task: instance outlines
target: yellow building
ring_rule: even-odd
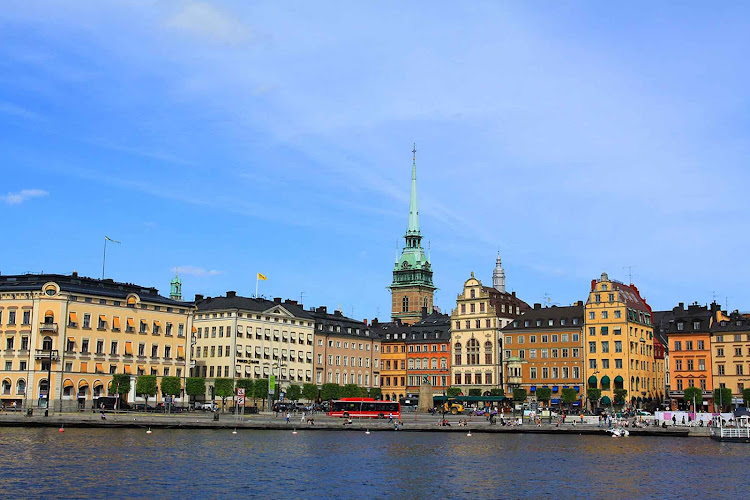
[[[625,401],[639,406],[646,401],[658,401],[660,392],[663,388],[662,375],[657,374],[656,363],[654,356],[654,340],[651,308],[641,296],[634,284],[629,285],[610,279],[604,272],[599,280],[592,280],[590,293],[585,307],[584,350],[585,361],[584,365],[587,388],[601,388],[601,406],[608,406],[614,402],[614,390],[623,389],[627,391]]]
[[[731,403],[737,405],[742,404],[743,390],[750,387],[750,337],[750,319],[737,311],[726,314],[716,308],[714,321],[711,330],[711,357],[714,388],[731,389],[733,396],[733,401],[712,401],[718,410],[719,405],[726,406]]]
[[[159,386],[163,376],[186,377],[187,334],[191,327],[191,304],[160,296],[157,289],[130,284],[80,277],[75,272],[71,275],[32,275],[0,276],[0,333],[4,348],[0,353],[0,362],[3,368],[0,394],[4,405],[22,407],[45,406],[51,379],[50,407],[55,410],[91,408],[95,398],[106,394],[114,373],[132,375],[131,393],[125,397],[131,402],[143,400],[135,397],[135,378],[140,374],[156,375]]]
[[[237,296],[235,291],[228,291],[224,297],[206,297],[196,294],[194,324],[196,331],[195,345],[190,347],[191,359],[195,362],[192,371],[193,376],[208,379],[205,400],[213,400],[212,388],[216,378],[245,379],[268,379],[272,373],[276,378],[276,395],[290,384],[313,383],[313,343],[314,321],[311,314],[295,301],[277,298],[272,301],[263,299]]]

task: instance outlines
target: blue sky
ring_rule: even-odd
[[[259,292],[337,308],[357,318],[389,317],[391,268],[407,224],[412,141],[417,143],[421,232],[431,245],[438,306],[449,312],[471,271],[489,285],[496,251],[501,250],[509,288],[526,301],[565,304],[586,299],[590,281],[604,271],[626,282],[630,265],[634,281],[655,310],[683,302],[718,300],[732,309],[750,310],[747,267],[749,83],[750,9],[745,3],[649,2],[369,2],[200,2],[132,1],[103,2],[5,2],[0,17],[0,210],[5,238],[0,261],[1,273],[54,272],[100,276],[104,234],[123,242],[108,247],[107,277],[167,289],[175,267],[181,268],[185,295],[254,294],[256,271],[268,275]]]

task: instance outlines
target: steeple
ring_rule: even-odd
[[[416,146],[414,142],[413,151],[412,149],[413,157],[410,202],[410,208],[407,232],[406,236],[419,236],[421,241],[419,225],[419,220],[417,198],[416,164]]]
[[[496,262],[496,266],[493,272],[493,287],[501,292],[505,292],[505,273],[503,268],[501,262],[500,252],[498,251]]]
[[[181,281],[178,275],[178,268],[175,271],[175,276],[171,282],[170,291],[170,299],[175,300],[182,301],[181,287],[182,285]]]

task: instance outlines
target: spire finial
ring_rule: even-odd
[[[416,143],[413,143],[413,151],[412,149],[413,157],[413,163],[415,166],[416,160],[416,151],[417,153],[416,147]]]

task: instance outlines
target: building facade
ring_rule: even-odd
[[[364,323],[344,316],[339,309],[329,314],[326,307],[319,307],[310,312],[315,322],[314,341],[314,362],[315,382],[319,388],[326,383],[333,383],[342,385],[353,384],[369,389],[380,386],[381,341],[377,332]]]
[[[295,301],[276,298],[272,301],[263,299],[238,296],[234,291],[228,291],[225,296],[211,298],[196,294],[194,319],[195,335],[195,344],[191,346],[190,354],[195,366],[191,370],[193,376],[206,378],[207,382],[205,400],[216,400],[214,386],[216,378],[247,379],[268,379],[273,374],[276,379],[276,395],[291,384],[313,383],[314,318]]]
[[[407,358],[406,370],[406,391],[407,397],[418,396],[421,385],[429,385],[434,395],[442,395],[450,384],[450,344],[451,336],[450,329],[451,323],[450,318],[447,314],[431,313],[411,326],[405,342]]]
[[[728,388],[732,390],[734,404],[740,404],[742,400],[742,393],[744,389],[750,387],[750,328],[750,318],[736,311],[728,315],[717,310],[711,333],[711,356],[713,367],[713,388]],[[714,401],[715,405],[728,405],[726,401]]]
[[[451,316],[451,352],[452,356],[451,371],[452,385],[461,387],[466,395],[470,389],[479,389],[483,394],[491,389],[503,387],[503,338],[502,329],[522,314],[529,310],[528,304],[518,298],[515,293],[508,293],[492,287],[485,287],[471,272],[470,278],[464,283],[463,290],[457,297],[456,307]]]
[[[160,296],[157,289],[131,284],[83,277],[74,272],[71,276],[53,274],[0,276],[0,334],[3,344],[0,359],[3,369],[0,396],[5,406],[45,406],[49,390],[50,407],[55,410],[91,409],[97,397],[109,394],[109,387],[113,374],[131,374],[131,392],[123,397],[130,401],[143,401],[135,396],[135,382],[138,375],[156,375],[159,387],[162,376],[176,376],[184,380],[186,369],[187,332],[192,328],[192,305]]]
[[[653,327],[651,309],[633,284],[627,285],[609,278],[604,272],[598,280],[592,280],[590,293],[585,306],[584,374],[588,387],[601,389],[601,406],[608,406],[615,402],[614,390],[627,390],[625,401],[640,406],[646,401],[661,400],[654,356]]]
[[[387,323],[379,323],[374,319],[373,325],[381,339],[381,388],[384,398],[394,401],[407,397],[407,339],[410,333],[409,325],[403,325],[398,321]]]
[[[419,225],[419,216],[417,204],[416,162],[413,156],[409,217],[407,229],[405,236],[405,244],[400,256],[397,256],[394,266],[392,283],[389,288],[392,296],[392,321],[399,321],[403,324],[411,324],[420,320],[422,308],[426,308],[428,312],[432,312],[434,293],[436,289],[433,283],[433,273],[429,256],[426,255],[421,243],[422,237]]]
[[[578,396],[578,402],[582,398],[585,386],[583,376],[583,303],[580,302],[573,306],[561,307],[555,306],[542,308],[540,304],[534,304],[534,308],[513,321],[503,329],[507,375],[505,390],[506,394],[512,394],[513,388],[524,388],[533,401],[538,387],[547,387],[551,389],[552,395],[551,404],[558,404],[562,393],[562,389],[573,388]]]

